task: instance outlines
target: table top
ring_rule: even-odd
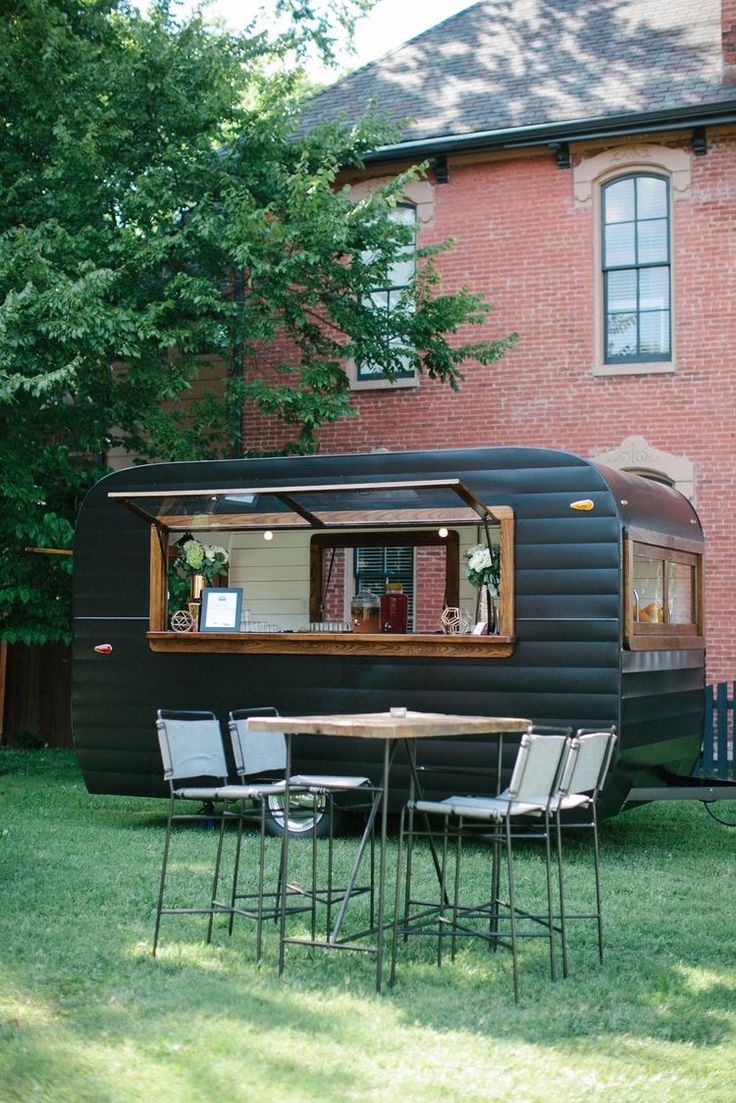
[[[402,717],[388,712],[293,716],[253,716],[248,719],[249,728],[256,731],[278,730],[288,734],[336,736],[369,739],[412,739],[440,737],[482,735],[524,732],[532,721],[522,717],[472,716],[422,712],[408,710]]]

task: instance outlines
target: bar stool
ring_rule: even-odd
[[[322,775],[297,773],[289,776],[289,796],[295,795],[311,804],[312,814],[311,884],[308,889],[294,882],[282,886],[283,868],[279,869],[278,887],[271,897],[271,906],[266,911],[266,917],[276,919],[279,915],[279,898],[288,915],[309,910],[311,914],[311,939],[316,940],[317,904],[325,906],[327,931],[331,927],[333,907],[342,899],[346,890],[333,884],[335,799],[339,794],[363,789],[374,792],[368,777],[349,775]],[[250,784],[249,779],[256,778],[276,786],[276,792],[267,795],[282,797],[287,787],[284,776],[287,760],[285,733],[278,731],[258,732],[250,729],[248,719],[257,716],[279,716],[278,710],[273,705],[234,709],[229,714],[229,730],[237,774],[242,784]],[[328,827],[326,832],[327,854],[326,884],[318,886],[318,840],[322,832],[317,817],[318,805],[323,805]],[[240,848],[242,835],[242,824],[239,830],[231,902],[233,917],[236,912],[236,902],[244,898],[238,886]],[[371,916],[374,908],[373,848],[371,846],[371,876],[368,886],[350,886],[350,894],[354,896],[369,892]],[[288,809],[284,808],[283,830],[288,831]],[[305,906],[294,902],[296,896],[309,902]],[[284,969],[283,945],[280,954],[280,968]],[[261,805],[262,815],[266,813],[267,797]],[[265,820],[260,829],[265,830]]]
[[[597,928],[599,961],[603,963],[603,934],[597,804],[598,797],[607,777],[617,738],[615,725],[603,730],[579,729],[574,740],[574,751],[570,756],[561,781],[559,793],[552,802],[556,835],[563,976],[568,977],[567,921],[572,920],[596,920]],[[593,912],[566,913],[563,874],[562,834],[569,829],[588,829],[593,831],[593,850],[596,906]],[[589,818],[581,819],[577,813],[588,812]]]
[[[208,915],[206,941],[210,943],[215,913],[230,912],[231,922],[235,905],[218,902],[217,895],[226,822],[236,816],[240,827],[243,818],[245,800],[260,805],[260,857],[256,908],[240,911],[256,922],[256,961],[261,957],[263,910],[265,814],[266,798],[284,787],[267,783],[228,785],[228,772],[220,726],[215,714],[209,711],[158,709],[156,725],[164,772],[170,793],[156,912],[152,953],[156,955],[162,915]],[[188,907],[164,906],[164,901],[173,825],[187,822],[210,826],[214,820],[219,826],[210,900],[206,906]],[[177,801],[195,802],[203,806],[196,813],[175,812]],[[239,805],[239,812],[233,813],[230,807],[233,803]]]
[[[395,979],[399,936],[432,935],[438,939],[437,960],[441,965],[443,938],[450,936],[453,958],[458,937],[478,938],[492,944],[509,946],[512,956],[514,1000],[519,1001],[518,939],[541,936],[549,943],[550,971],[555,978],[554,942],[555,922],[552,893],[550,805],[557,794],[571,747],[570,729],[543,732],[530,726],[521,739],[509,786],[496,797],[465,795],[453,796],[440,801],[422,800],[409,801],[401,812],[391,971],[391,984]],[[407,812],[409,817],[408,845],[410,849],[417,836],[429,836],[435,861],[435,843],[439,832],[431,830],[430,817],[441,818],[441,856],[437,870],[439,885],[439,901],[433,908],[412,899],[410,882],[406,886],[407,913],[399,919],[399,902]],[[514,872],[514,842],[538,838],[544,843],[546,882],[546,911],[538,914],[518,908]],[[463,841],[474,834],[491,845],[491,900],[468,904],[461,896],[461,860]],[[509,900],[501,900],[499,888],[502,846],[505,850]],[[453,896],[449,899],[447,873],[448,843],[454,841]],[[417,830],[415,812],[427,817],[427,829]],[[415,917],[409,913],[414,903],[422,907]],[[508,922],[508,932],[501,930],[501,922]],[[408,880],[412,869],[407,863]],[[527,922],[530,929],[520,927]]]

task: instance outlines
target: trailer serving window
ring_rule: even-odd
[[[514,641],[513,513],[510,508],[482,503],[458,478],[422,481],[298,486],[293,485],[109,492],[151,524],[149,644],[153,650],[238,651],[472,657],[482,653],[496,658],[511,654]],[[354,632],[347,614],[348,591],[344,589],[344,609],[329,608],[326,599],[337,578],[335,559],[369,546],[411,549],[415,566],[414,621],[405,632]],[[171,561],[181,543],[190,538],[227,549],[227,573],[220,576],[216,585],[242,589],[241,631],[176,631],[187,619],[171,622]],[[475,590],[464,576],[462,552],[481,542],[491,547],[500,561],[500,581],[492,634],[474,634]],[[463,610],[460,626],[442,622],[441,612],[449,606]],[[417,609],[432,590],[437,615],[418,617]],[[343,587],[353,571],[343,568]]]
[[[702,555],[691,546],[663,535],[648,533],[631,533],[626,543],[626,568],[627,588],[626,629],[629,648],[633,650],[690,649],[704,647],[702,584]]]

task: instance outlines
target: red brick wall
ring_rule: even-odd
[[[323,583],[324,605],[322,620],[329,621],[344,622],[346,618],[345,599],[345,587],[349,577],[346,567],[346,563],[348,552],[343,548],[335,549],[334,560],[329,552],[323,555]]]
[[[358,392],[354,398],[359,417],[327,427],[321,434],[322,452],[506,445],[558,447],[589,457],[618,447],[630,434],[644,436],[652,448],[691,459],[696,471],[696,504],[707,538],[706,604],[709,680],[736,678],[736,586],[732,550],[735,532],[733,483],[736,466],[736,370],[734,366],[736,326],[736,133],[708,131],[708,155],[692,157],[692,192],[673,201],[676,374],[594,377],[594,245],[597,226],[594,208],[575,206],[572,171],[558,169],[552,154],[450,166],[450,183],[436,187],[436,223],[421,239],[427,243],[455,236],[459,244],[440,261],[447,289],[465,285],[482,292],[496,308],[484,330],[488,338],[519,331],[518,346],[495,366],[468,365],[460,393],[423,380],[417,390]],[[275,424],[253,418],[246,423],[247,443],[276,447],[284,438]]]
[[[417,591],[415,598],[415,632],[435,633],[441,630],[441,617],[445,604],[446,562],[446,548],[430,546],[416,548],[416,569]]]

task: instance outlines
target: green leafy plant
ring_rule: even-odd
[[[0,39],[0,115],[3,126],[0,184],[0,558],[14,566],[0,597],[0,638],[38,643],[70,639],[71,559],[24,553],[25,546],[71,549],[77,512],[87,490],[107,472],[110,453],[146,460],[187,460],[249,454],[247,418],[273,417],[278,426],[278,452],[316,452],[321,426],[353,413],[346,359],[378,364],[391,379],[408,357],[418,372],[456,388],[466,364],[484,365],[501,357],[512,337],[466,343],[467,326],[486,323],[489,306],[470,292],[442,293],[434,257],[446,244],[422,250],[412,293],[379,325],[369,298],[408,245],[407,230],[390,218],[416,168],[356,202],[340,175],[393,135],[392,129],[368,117],[354,127],[329,126],[295,139],[305,78],[294,65],[309,44],[329,53],[332,32],[367,8],[367,0],[275,0],[270,27],[253,23],[241,35],[207,26],[199,13],[181,18],[167,0],[153,0],[146,15],[124,0],[16,0],[8,6]],[[215,366],[219,376],[214,391],[208,382]]]
[[[229,561],[229,554],[223,546],[206,544],[194,538],[189,538],[178,545],[176,565],[186,576],[202,575],[210,585],[225,569]]]
[[[487,584],[491,589],[493,593],[497,595],[500,582],[500,559],[498,548],[491,543],[480,543],[468,549],[465,554],[465,573],[472,585],[479,587],[483,584]]]
[[[228,551],[220,545],[207,544],[193,537],[189,536],[177,545],[175,559],[170,563],[168,582],[169,599],[168,606],[170,614],[185,607],[190,596],[191,580],[196,575],[203,576],[207,584],[211,585],[226,571],[229,561]]]

